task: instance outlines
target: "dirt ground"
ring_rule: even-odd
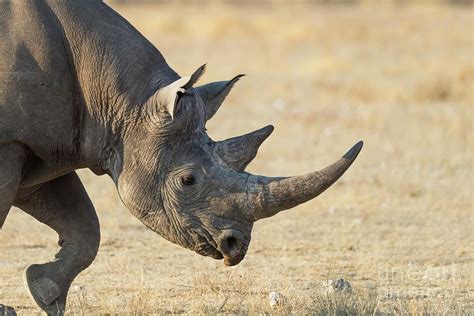
[[[122,14],[159,48],[170,64],[179,73],[185,76],[207,61],[208,70],[201,82],[229,79],[240,72],[249,75],[238,83],[223,107],[207,126],[212,138],[221,139],[245,133],[272,123],[277,128],[248,169],[253,173],[269,175],[295,175],[319,169],[335,160],[359,139],[364,140],[365,146],[357,161],[338,183],[317,199],[268,219],[256,223],[247,257],[240,265],[231,268],[170,243],[148,230],[121,205],[112,181],[83,170],[79,172],[99,214],[103,236],[99,254],[94,263],[75,280],[68,299],[69,312],[77,314],[119,313],[147,314],[152,313],[259,313],[390,312],[398,314],[431,312],[457,314],[474,312],[474,233],[473,186],[474,21],[472,7],[418,6],[374,6],[246,5],[238,6],[217,4],[209,6],[165,4],[141,6],[112,4]],[[0,235],[0,302],[15,307],[20,315],[39,313],[23,285],[23,271],[30,263],[40,263],[52,258],[58,248],[56,234],[15,208],[11,213]],[[342,277],[352,284],[352,294],[326,293],[321,282]],[[275,290],[287,298],[276,308],[270,308],[267,294]]]

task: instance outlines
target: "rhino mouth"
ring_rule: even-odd
[[[224,265],[229,266],[233,266],[239,264],[244,258],[247,252],[248,244],[246,243],[239,249],[235,247],[231,246],[230,249],[221,249],[215,246],[210,242],[200,243],[194,250],[201,255],[210,257],[217,260],[220,260],[224,259]]]
[[[225,254],[213,246],[212,245],[208,245],[196,251],[201,255],[210,257],[217,260],[221,260],[224,259],[224,265],[229,266],[234,266],[238,264],[244,259],[246,252],[246,251],[235,252],[230,254]]]
[[[195,234],[195,238],[196,238],[198,242],[193,250],[197,253],[203,256],[207,256],[215,259],[220,260],[224,258],[224,255],[218,250],[217,245],[213,238],[211,234],[205,230],[193,228],[189,230]]]
[[[200,253],[201,255],[208,256],[214,259],[219,260],[223,259],[224,257],[224,255],[215,247],[208,243],[204,249],[204,253]]]

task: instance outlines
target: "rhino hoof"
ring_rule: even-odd
[[[25,282],[33,299],[39,307],[45,311],[49,315],[63,315],[64,313],[66,302],[66,293],[61,293],[63,292],[57,283],[46,276],[45,265],[30,265],[25,272]]]
[[[17,315],[15,311],[12,307],[6,306],[2,304],[0,304],[0,316],[15,316]]]

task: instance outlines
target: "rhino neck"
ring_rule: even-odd
[[[156,90],[176,80],[180,77],[169,67],[161,53],[131,25],[123,18],[102,2],[48,1],[57,16],[63,30],[72,70],[75,74],[82,107],[81,150],[83,164],[97,173],[109,173],[114,179],[123,149],[123,140],[127,132],[139,118],[143,104]]]

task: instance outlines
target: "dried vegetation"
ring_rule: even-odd
[[[101,220],[103,239],[99,256],[93,265],[76,280],[69,299],[69,311],[75,314],[120,313],[137,314],[160,313],[227,314],[310,314],[345,315],[386,313],[403,314],[447,313],[452,314],[474,313],[473,158],[474,49],[472,7],[435,5],[323,6],[300,4],[233,5],[217,2],[209,7],[197,4],[115,5],[117,9],[158,46],[171,65],[181,74],[189,73],[204,62],[209,63],[205,81],[226,79],[243,72],[249,74],[238,85],[226,104],[207,127],[212,137],[220,139],[252,130],[271,122],[277,128],[250,167],[251,172],[272,175],[289,175],[302,173],[322,167],[333,160],[358,139],[364,139],[366,145],[360,157],[342,180],[317,200],[256,224],[247,258],[238,267],[226,268],[219,262],[199,256],[167,242],[146,229],[121,205],[111,182],[84,171],[80,173],[96,206]],[[16,209],[0,234],[0,303],[15,306],[20,314],[38,313],[22,286],[22,271],[29,263],[47,261],[57,249],[54,233]],[[322,292],[321,282],[339,277],[349,280],[353,286],[352,294]],[[278,290],[287,300],[273,309],[268,303],[268,294]]]

